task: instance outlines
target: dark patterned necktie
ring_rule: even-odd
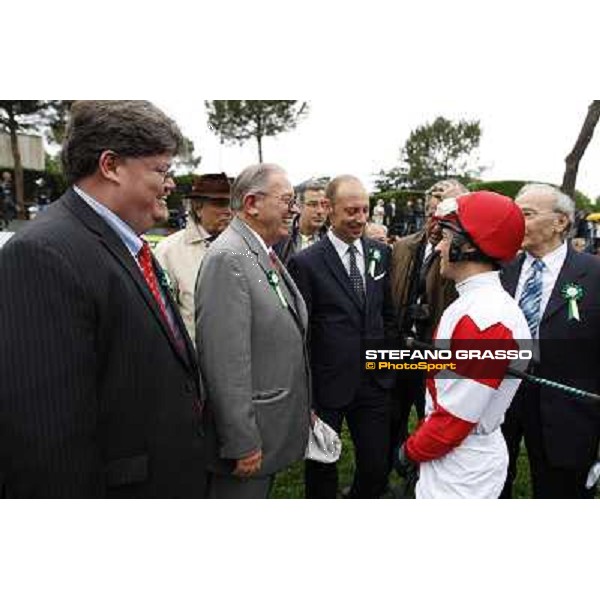
[[[357,249],[353,244],[348,247],[349,259],[349,275],[352,287],[361,302],[364,302],[365,296],[364,286],[362,277],[357,265],[356,259]]]
[[[545,266],[542,260],[536,258],[531,265],[530,274],[524,285],[519,302],[519,305],[525,316],[532,336],[534,339],[540,318],[540,310],[542,294],[542,272]]]

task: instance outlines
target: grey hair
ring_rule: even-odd
[[[242,210],[244,198],[249,194],[253,194],[259,192],[265,192],[272,174],[286,174],[285,170],[278,165],[270,163],[260,163],[245,168],[236,178],[232,185],[231,192],[231,202],[230,206],[233,211],[238,211]]]
[[[311,179],[297,187],[298,199],[299,205],[302,206],[304,205],[306,191],[321,191],[325,192],[326,184],[327,186],[328,181],[321,179]]]
[[[432,201],[436,202],[435,207],[439,202],[449,198],[454,198],[464,194],[468,193],[468,189],[459,181],[455,179],[447,179],[438,181],[425,192],[425,201],[424,206],[426,214],[436,211],[434,206],[433,211],[431,205]]]
[[[376,223],[372,221],[368,221],[366,224],[366,228],[371,231],[374,231],[378,229],[384,232],[386,236],[388,232],[388,227],[384,224],[382,224]]]
[[[540,183],[529,183],[521,187],[516,196],[515,201],[517,201],[522,197],[530,193],[539,193],[548,194],[552,196],[554,200],[553,210],[567,216],[569,222],[569,226],[564,233],[565,237],[568,235],[575,221],[575,203],[570,197],[550,184]]]
[[[425,192],[425,196],[435,196],[440,199],[444,199],[450,197],[456,197],[468,193],[468,189],[459,181],[456,179],[445,179],[437,182]]]

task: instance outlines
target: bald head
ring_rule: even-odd
[[[369,199],[367,191],[358,178],[350,175],[343,175],[335,178],[329,183],[326,189],[326,197],[329,201],[331,208],[330,217],[331,229],[336,236],[343,241],[350,244],[363,235],[365,225],[368,219],[369,211]]]
[[[358,195],[363,196],[368,196],[366,191],[360,179],[352,175],[340,175],[331,180],[328,184],[325,190],[325,196],[329,201],[330,205],[333,206],[339,198],[343,196],[345,197],[350,195],[354,196]]]

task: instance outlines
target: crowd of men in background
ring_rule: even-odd
[[[296,192],[282,166],[271,164],[250,165],[233,179],[222,173],[198,175],[188,196],[190,207],[185,228],[160,242],[153,253],[142,236],[168,216],[165,200],[175,187],[170,167],[182,144],[178,125],[150,103],[138,101],[76,102],[64,141],[61,161],[71,188],[0,250],[0,497],[172,497],[267,498],[277,474],[305,456],[310,430],[322,421],[339,435],[346,422],[354,446],[355,474],[347,498],[379,498],[387,491],[393,466],[440,465],[454,460],[456,448],[477,437],[481,443],[502,432],[506,442],[502,497],[511,497],[522,439],[527,447],[535,498],[585,498],[595,494],[589,477],[598,459],[600,408],[555,389],[523,384],[509,395],[488,432],[486,416],[465,417],[469,410],[450,415],[423,375],[385,378],[361,369],[361,343],[368,339],[398,339],[409,334],[430,345],[442,317],[472,277],[503,303],[509,295],[527,337],[540,341],[541,355],[529,366],[532,373],[596,393],[600,390],[600,259],[577,251],[571,242],[575,219],[574,202],[551,185],[527,185],[516,195],[515,233],[505,245],[522,247],[520,254],[488,244],[477,201],[500,211],[515,208],[503,195],[473,195],[457,180],[440,181],[401,210],[380,200],[372,210],[364,184],[351,174],[307,182]],[[305,460],[306,497],[335,499],[340,493],[336,462]],[[408,428],[413,407],[429,432],[439,422],[454,433],[442,443],[435,432],[418,453]],[[476,497],[459,484],[437,497]],[[543,341],[569,343],[568,357],[553,351]],[[577,319],[571,313],[570,292],[577,296]],[[483,291],[476,291],[477,304],[487,302]]]

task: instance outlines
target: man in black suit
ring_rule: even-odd
[[[0,255],[0,497],[201,497],[205,495],[205,466],[199,377],[193,347],[169,291],[166,279],[140,235],[164,216],[165,196],[175,187],[168,168],[182,141],[178,126],[152,104],[142,101],[77,102],[73,107],[62,153],[64,172],[72,187],[31,224],[13,237]]]
[[[389,249],[386,245],[362,237],[369,212],[368,195],[360,181],[352,176],[341,176],[332,180],[325,189],[331,208],[330,218],[331,228],[324,238],[291,258],[289,268],[305,300],[309,316],[309,342],[313,380],[313,406],[318,416],[340,433],[345,417],[356,451],[356,474],[349,496],[359,498],[375,498],[380,496],[386,485],[389,436],[389,390],[393,385],[393,379],[381,380],[362,372],[361,340],[383,338],[386,330],[392,336],[394,325],[394,314],[389,289]],[[323,464],[308,460],[306,464],[306,495],[310,498],[335,498],[337,490],[337,469],[335,464]]]
[[[600,389],[598,370],[600,363],[600,262],[596,257],[575,252],[567,242],[567,235],[573,222],[574,206],[571,199],[551,186],[543,184],[529,184],[520,190],[515,200],[525,215],[526,229],[522,255],[503,270],[502,277],[504,286],[516,299],[524,312],[534,340],[539,340],[539,355],[532,368],[533,374],[597,393]],[[501,497],[511,497],[521,439],[525,439],[530,464],[534,498],[590,498],[594,492],[585,487],[588,470],[596,460],[600,439],[600,406],[585,401],[551,388],[534,386],[524,381],[507,414],[503,429],[510,456],[509,472]]]

